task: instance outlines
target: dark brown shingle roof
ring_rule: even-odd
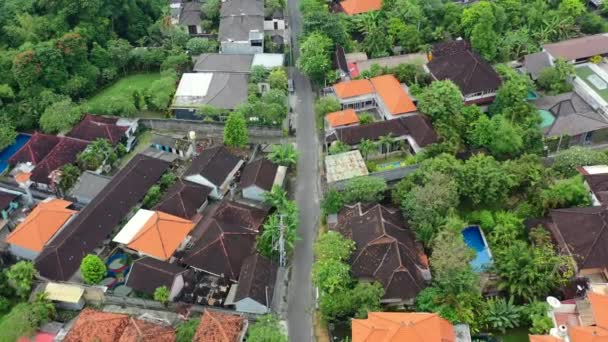
[[[261,190],[271,191],[278,168],[278,166],[265,158],[260,158],[246,165],[243,170],[240,181],[241,188],[246,188],[250,186],[257,185]]]
[[[417,144],[421,147],[437,142],[438,138],[429,120],[425,115],[419,114],[415,114],[391,120],[374,122],[369,124],[337,128],[333,134],[327,137],[327,142],[339,140],[351,146],[356,145],[365,138],[374,141],[379,139],[379,137],[390,135],[394,137],[409,135],[415,140]]]
[[[38,163],[32,171],[31,180],[37,183],[50,184],[51,180],[49,177],[52,172],[67,164],[71,164],[76,162],[78,154],[86,149],[89,144],[89,142],[77,139],[63,137],[60,141],[46,156],[42,161]]]
[[[179,179],[172,187],[168,189],[162,200],[153,208],[156,210],[187,219],[190,219],[196,215],[198,209],[207,201],[207,197],[212,190],[208,187]]]
[[[12,201],[16,200],[16,199],[20,196],[15,194],[4,192],[0,192],[0,211],[6,209]]]
[[[21,163],[30,162],[35,165],[42,161],[60,141],[62,138],[52,135],[43,134],[36,132],[27,143],[23,146],[9,159],[9,164],[14,165]]]
[[[456,49],[456,52],[434,55],[432,59],[427,65],[433,76],[439,80],[450,80],[456,84],[460,89],[463,95],[472,94],[488,90],[494,90],[499,88],[502,82],[498,74],[487,61],[474,51],[466,49]]]
[[[236,281],[244,261],[249,256],[254,252],[256,237],[266,215],[266,211],[233,202],[225,201],[218,208],[209,222],[201,237],[183,259],[183,263],[216,275],[224,275]]]
[[[583,175],[585,180],[587,183],[590,189],[599,201],[604,205],[608,205],[608,173],[601,174],[591,174],[593,175],[585,174]]]
[[[224,182],[231,172],[238,164],[241,160],[239,157],[231,153],[228,149],[223,146],[217,146],[205,150],[193,160],[191,166],[184,174],[186,176],[199,174],[217,186],[219,186]]]
[[[556,209],[551,211],[550,215],[553,223],[549,226],[554,238],[558,243],[563,252],[572,256],[576,262],[579,269],[596,268],[602,268],[608,265],[608,225],[608,211],[602,207],[588,207],[584,208],[578,208]]]
[[[186,271],[185,269],[177,265],[149,257],[144,257],[134,262],[129,273],[126,285],[136,290],[152,295],[157,287],[166,286],[170,291],[176,275]]]
[[[395,298],[406,300],[413,298],[427,285],[422,271],[428,271],[428,262],[421,245],[416,242],[413,232],[405,225],[405,220],[397,210],[391,210],[379,204],[368,208],[359,204],[345,207],[339,214],[338,224],[334,229],[355,242],[356,248],[351,257],[352,272],[356,278],[371,278],[382,284],[385,290],[385,299]]]
[[[98,116],[90,114],[86,114],[84,118],[75,126],[72,129],[66,136],[77,138],[82,140],[91,141],[98,139],[105,139],[114,145],[120,142],[120,140],[124,137],[128,127],[119,126],[115,125],[118,120],[117,118],[110,118]]]
[[[250,298],[269,308],[272,301],[275,282],[277,274],[277,265],[261,255],[257,253],[248,257],[244,262],[241,268],[238,285],[235,298],[235,302],[246,298]]]
[[[63,229],[48,244],[36,259],[34,264],[42,276],[55,280],[67,281],[78,268],[83,257],[101,244],[139,201],[143,198],[148,189],[153,185],[170,166],[168,162],[138,153],[119,173],[114,176],[109,184]]]

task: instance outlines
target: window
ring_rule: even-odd
[[[197,26],[195,25],[189,25],[188,28],[189,34],[194,35],[198,34]]]
[[[273,21],[274,26],[274,30],[278,30],[278,21],[276,20]]]

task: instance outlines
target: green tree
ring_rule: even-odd
[[[578,173],[576,168],[583,166],[608,164],[608,155],[600,151],[577,146],[561,151],[555,156],[553,164],[551,168],[559,175],[567,177],[576,175]]]
[[[205,53],[212,53],[217,52],[218,47],[218,43],[214,40],[210,40],[206,38],[195,37],[187,41],[186,47],[192,55],[197,55]]]
[[[458,206],[459,202],[459,195],[457,182],[447,175],[435,172],[429,174],[424,185],[414,186],[405,196],[402,200],[401,205],[404,215],[412,225],[418,238],[425,243],[430,243],[445,222],[446,218],[446,214],[449,210]]]
[[[364,139],[359,143],[358,148],[363,155],[364,159],[367,160],[370,152],[377,150],[377,144],[368,139]]]
[[[32,336],[41,325],[49,321],[55,314],[55,307],[47,301],[41,301],[39,300],[32,303],[24,302],[18,304],[13,307],[10,312],[0,319],[0,331],[2,331],[2,341],[15,341],[25,336]]]
[[[257,66],[253,66],[251,71],[250,82],[255,84],[263,82],[265,82],[269,76],[270,71],[269,70],[269,69],[262,65],[255,65]]]
[[[561,15],[565,17],[574,18],[579,18],[582,14],[586,12],[585,4],[580,0],[562,0],[559,5],[558,10]]]
[[[116,161],[117,157],[114,147],[107,139],[96,139],[83,151],[77,155],[77,162],[80,167],[85,170],[96,170],[103,165],[112,165]]]
[[[151,186],[146,193],[143,200],[142,201],[142,207],[149,209],[153,208],[160,200],[162,196],[163,192],[160,186],[161,185],[156,184],[152,186]]]
[[[516,328],[520,326],[523,314],[523,307],[515,305],[513,302],[513,297],[511,297],[507,300],[504,298],[494,297],[488,299],[484,304],[482,312],[484,324],[488,329],[503,333],[507,330]]]
[[[542,70],[537,81],[539,86],[551,94],[557,94],[570,91],[572,89],[572,85],[568,81],[569,78],[574,76],[574,67],[566,61],[562,59],[557,59],[555,62],[553,67],[549,67]]]
[[[36,271],[33,264],[28,261],[19,261],[6,270],[6,275],[8,282],[15,291],[16,295],[23,299],[27,298],[31,291],[32,282],[33,282]]]
[[[59,190],[65,193],[74,186],[74,185],[78,180],[82,171],[76,166],[72,164],[65,164],[60,168],[61,172],[60,179],[58,185]]]
[[[245,119],[242,114],[236,112],[232,112],[229,116],[224,128],[224,144],[233,147],[237,147],[241,148],[245,146],[248,141],[248,137],[247,124]]]
[[[496,57],[497,51],[497,43],[496,43],[499,39],[499,37],[494,30],[491,24],[487,22],[481,22],[475,26],[471,33],[470,39],[472,47],[482,55],[486,60],[490,61],[494,61]]]
[[[284,208],[287,204],[289,200],[287,196],[287,192],[279,185],[274,185],[271,190],[272,191],[264,193],[264,202],[274,208]]]
[[[271,151],[268,156],[269,160],[276,164],[284,166],[289,167],[296,165],[298,157],[298,153],[296,149],[293,144],[287,143],[286,144],[274,145],[272,146]]]
[[[287,87],[288,79],[287,74],[284,68],[273,68],[268,76],[268,81],[271,89],[276,89],[285,92],[287,91]]]
[[[380,201],[384,197],[384,193],[387,189],[387,185],[385,179],[369,176],[365,176],[361,177],[357,177],[349,180],[346,185],[343,191],[343,198],[346,203],[365,202],[371,203]]]
[[[79,121],[82,115],[81,109],[70,100],[64,100],[55,103],[48,107],[43,113],[40,119],[40,125],[44,132],[49,133],[55,133],[65,131],[67,131],[73,127],[73,125]]]
[[[1,150],[10,145],[14,143],[17,136],[17,133],[13,124],[7,119],[0,119],[0,150]]]
[[[390,134],[384,136],[380,136],[378,140],[378,144],[383,147],[382,148],[382,149],[386,159],[388,155],[388,153],[392,152],[392,147],[395,142],[395,138],[393,138]]]
[[[201,11],[205,19],[210,20],[215,22],[219,20],[221,4],[221,0],[207,0],[201,7]]]
[[[176,328],[176,342],[192,342],[196,333],[197,328],[200,324],[200,319],[189,319],[188,321],[178,324]]]
[[[154,300],[159,302],[164,305],[169,301],[169,298],[170,294],[168,288],[165,286],[161,286],[156,288],[153,294],[153,296]]]
[[[342,153],[350,151],[351,147],[347,144],[341,141],[335,141],[329,146],[328,151],[328,155],[333,155]]]
[[[314,107],[315,112],[318,117],[324,117],[327,113],[335,112],[341,110],[341,106],[339,101],[333,97],[321,97],[315,102]]]
[[[80,271],[84,280],[88,284],[98,284],[106,275],[106,266],[102,260],[97,255],[89,254],[83,258],[80,267]]]
[[[300,56],[297,61],[296,65],[300,70],[311,78],[314,82],[321,83],[325,78],[327,74],[332,68],[332,64],[330,56],[330,50],[333,44],[330,38],[323,34],[318,32],[316,32],[311,34],[303,40],[300,46]]]
[[[367,112],[362,112],[364,113],[359,114],[359,121],[361,125],[369,124],[370,123],[374,122],[374,119],[371,113]]]
[[[514,125],[501,115],[495,115],[490,120],[487,116],[482,115],[473,123],[469,138],[475,146],[482,147],[486,147],[495,157],[511,156],[519,154],[522,150],[524,145],[523,138],[523,132],[518,126]]]
[[[445,277],[449,277],[451,270],[458,269],[464,270],[469,268],[470,261],[475,257],[475,252],[465,244],[462,234],[460,232],[464,225],[457,230],[451,229],[445,229],[439,232],[433,240],[432,245],[432,254],[430,259],[431,267],[433,271],[434,278],[440,280]]]
[[[542,190],[541,195],[542,202],[545,209],[565,208],[576,207],[586,207],[591,205],[591,201],[588,190],[584,183],[584,180],[581,174],[567,179],[558,180],[547,189]]]
[[[458,87],[450,81],[436,81],[426,88],[419,97],[418,109],[423,113],[427,114],[434,120],[438,120],[448,122],[451,117],[460,113],[463,106],[463,102],[461,93]]]
[[[298,209],[295,204],[295,202],[290,201],[285,208],[279,208],[278,211],[269,216],[264,225],[264,228],[262,232],[257,238],[256,249],[263,255],[274,260],[278,259],[279,255],[279,251],[276,245],[277,242],[281,233],[281,224],[283,227],[283,232],[285,247],[287,254],[290,254],[294,247],[297,237],[298,215]]]
[[[347,263],[337,260],[330,259],[326,260],[321,260],[313,264],[313,281],[324,295],[332,295],[347,290],[351,285],[352,280],[350,274],[350,267]]]
[[[351,289],[335,292],[331,295],[322,296],[320,302],[320,309],[322,318],[328,322],[342,321],[351,317],[365,318],[370,311],[381,311],[380,299],[384,296],[384,290],[380,284],[376,283],[365,283],[359,282]]]
[[[287,336],[285,335],[278,319],[275,315],[271,314],[267,314],[260,317],[251,325],[249,327],[247,332],[248,336],[248,340],[253,341],[282,342],[287,342],[288,340]]]
[[[465,162],[459,180],[461,196],[475,205],[483,203],[489,205],[502,202],[508,195],[513,185],[514,185],[511,176],[507,174],[500,164],[492,157],[481,154],[477,154]]]
[[[524,316],[527,320],[528,325],[531,326],[529,330],[531,334],[548,334],[551,328],[555,327],[554,326],[552,319],[549,315],[550,309],[549,305],[543,301],[539,301],[528,304],[525,308],[524,311]]]
[[[347,261],[350,257],[355,248],[355,242],[346,238],[341,234],[335,231],[327,231],[319,237],[314,246],[314,250],[317,260],[324,260]]]
[[[338,213],[342,208],[344,203],[343,202],[342,194],[338,190],[331,189],[325,193],[325,196],[321,203],[321,206],[324,217],[325,216]]]

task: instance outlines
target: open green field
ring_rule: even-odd
[[[103,109],[113,98],[120,96],[130,95],[133,91],[138,90],[141,94],[156,80],[160,79],[160,73],[145,73],[143,74],[134,74],[120,79],[113,84],[103,89],[94,96],[84,102],[84,104],[88,106],[89,111],[93,113],[100,112],[104,112]],[[163,116],[159,113],[147,111],[143,111],[139,117],[158,117]]]
[[[598,75],[588,66],[581,66],[575,68],[575,72],[578,77],[582,80],[607,102],[608,102],[608,87],[601,89],[597,88],[595,84],[589,80],[589,77],[594,75],[606,84],[608,83],[608,81],[603,79],[602,77]]]

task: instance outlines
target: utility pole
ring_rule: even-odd
[[[279,263],[280,267],[285,267],[286,260],[285,241],[284,232],[285,234],[285,227],[283,223],[283,219],[284,215],[280,213],[279,218],[280,219],[279,226],[279,234],[280,232],[278,244],[279,242]]]

